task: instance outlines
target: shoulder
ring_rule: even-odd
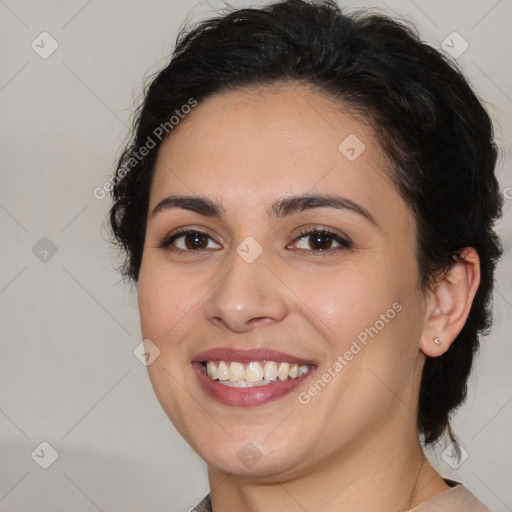
[[[433,511],[440,512],[493,512],[480,501],[461,483],[449,480],[445,480],[451,488],[431,498],[427,501],[410,510],[409,512],[429,512]]]
[[[452,488],[435,496],[423,503],[407,512],[491,512],[493,512],[474,496],[463,484],[452,481],[446,481]],[[195,507],[189,510],[189,512],[212,512],[210,496],[208,495]]]
[[[187,512],[212,512],[212,509],[210,495],[208,494],[200,503],[193,508],[189,509],[189,511]]]

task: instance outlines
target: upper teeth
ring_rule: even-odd
[[[264,385],[276,380],[294,379],[306,373],[310,370],[310,366],[306,365],[290,364],[286,362],[282,362],[268,361],[263,363],[257,362],[251,362],[246,365],[236,361],[228,362],[220,360],[217,366],[214,361],[207,361],[206,365],[207,375],[212,379],[222,381],[223,384],[230,385],[229,383],[256,383],[259,385]]]

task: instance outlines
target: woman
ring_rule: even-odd
[[[141,325],[151,382],[161,406],[181,434],[207,464],[211,492],[195,510],[232,511],[422,511],[489,510],[460,483],[445,479],[427,462],[422,448],[451,433],[449,415],[463,401],[479,334],[489,327],[494,266],[502,251],[492,226],[501,213],[501,198],[494,172],[497,153],[489,117],[459,71],[438,52],[420,41],[411,29],[382,15],[343,15],[333,1],[311,4],[301,0],[287,0],[259,9],[238,10],[201,23],[181,35],[169,65],[152,79],[139,113],[133,139],[118,163],[111,214],[113,233],[126,252],[125,274],[137,283]]]

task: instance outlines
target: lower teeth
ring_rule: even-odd
[[[235,387],[244,388],[249,387],[264,386],[276,381],[266,381],[264,380],[256,382],[236,381],[223,381],[215,379],[215,381],[223,385],[230,387]]]

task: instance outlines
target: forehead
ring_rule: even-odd
[[[173,131],[160,148],[151,194],[151,205],[169,193],[216,195],[222,198],[238,199],[242,207],[249,201],[270,203],[271,197],[290,194],[301,194],[311,191],[336,191],[363,201],[374,201],[385,187],[391,195],[397,193],[387,177],[389,162],[373,134],[370,124],[354,117],[342,105],[301,84],[288,84],[277,87],[251,87],[212,95],[198,105]]]

